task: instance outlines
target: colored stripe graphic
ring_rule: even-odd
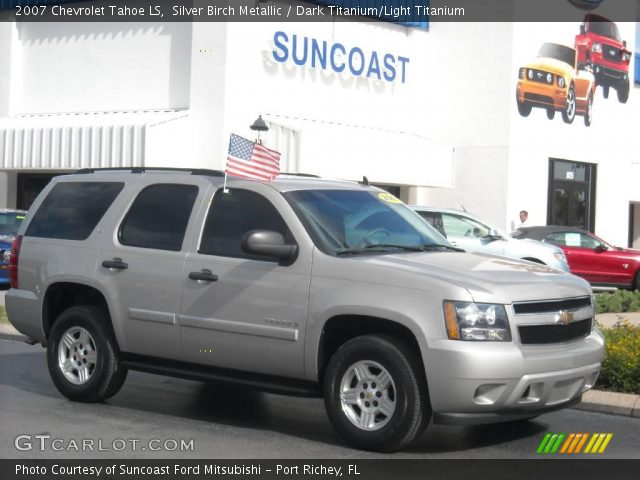
[[[547,433],[540,443],[537,449],[537,454],[578,454],[582,453],[589,454],[600,454],[604,453],[608,445],[613,437],[613,433],[574,433],[569,434],[561,433]]]

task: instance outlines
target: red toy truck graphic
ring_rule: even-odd
[[[632,53],[626,48],[626,41],[622,39],[616,24],[601,16],[588,13],[580,27],[580,34],[575,37],[575,48],[578,54],[578,64],[591,68],[596,80],[596,84],[602,86],[604,98],[608,98],[610,88],[613,87],[617,91],[618,100],[622,103],[627,103],[630,85],[629,78],[629,65]]]

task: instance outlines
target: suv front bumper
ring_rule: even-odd
[[[582,394],[593,386],[600,371],[604,348],[602,336],[595,329],[589,336],[574,342],[552,345],[524,346],[511,343],[469,342],[450,340],[439,340],[431,343],[425,362],[434,420],[439,423],[470,424],[488,423],[534,417],[542,413],[579,402]]]

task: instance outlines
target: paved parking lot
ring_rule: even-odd
[[[43,348],[0,339],[0,413],[3,434],[0,438],[0,458],[113,458],[115,454],[119,458],[309,458],[362,459],[380,456],[346,447],[329,423],[322,400],[281,396],[216,385],[131,372],[121,392],[105,403],[93,404],[72,403],[60,395],[49,378]],[[527,422],[469,427],[431,426],[409,449],[383,458],[537,458],[536,449],[546,432],[612,432],[614,436],[604,454],[596,457],[640,459],[640,419],[567,409],[544,415]],[[17,435],[45,433],[65,441],[86,439],[101,440],[108,446],[116,439],[138,439],[143,447],[151,439],[193,440],[194,451],[134,451],[130,448],[120,451],[97,451],[86,453],[74,451],[18,451],[14,444]]]

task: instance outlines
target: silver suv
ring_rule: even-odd
[[[35,201],[14,242],[10,268],[12,287],[6,295],[7,314],[16,329],[47,348],[48,369],[58,390],[71,400],[96,403],[117,393],[130,369],[207,381],[230,382],[287,394],[324,396],[327,413],[335,429],[354,447],[392,452],[409,444],[431,420],[441,423],[480,423],[525,419],[579,402],[583,392],[593,386],[601,366],[604,340],[594,327],[592,293],[587,281],[545,266],[486,255],[461,252],[392,195],[365,184],[298,177],[269,182],[230,180],[225,191],[220,171],[129,170],[83,171],[54,179]]]

